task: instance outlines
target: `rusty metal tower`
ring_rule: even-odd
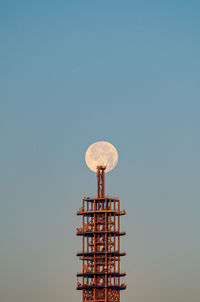
[[[77,236],[82,236],[82,251],[77,254],[82,262],[82,271],[77,274],[77,290],[82,290],[82,302],[120,302],[120,291],[126,289],[126,285],[119,279],[127,274],[120,272],[120,258],[126,254],[120,251],[120,237],[126,234],[120,231],[120,216],[126,214],[125,210],[120,210],[120,200],[118,199],[105,196],[105,172],[106,166],[99,165],[101,166],[97,166],[97,197],[93,198],[86,197],[82,201],[82,206],[76,214],[82,216],[82,227],[77,229]]]

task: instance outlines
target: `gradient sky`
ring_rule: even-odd
[[[200,219],[199,186],[200,164],[200,1],[166,1],[120,1],[116,0],[70,1],[19,0],[15,1],[0,1],[0,133],[1,140],[0,155],[0,302],[81,302],[81,295],[76,290],[76,273],[82,267],[76,256],[81,247],[81,240],[74,235],[81,219],[75,215],[81,204],[81,197],[96,194],[96,176],[85,166],[84,153],[90,144],[99,140],[108,140],[116,146],[120,156],[118,166],[106,177],[106,193],[120,197],[122,208],[127,209],[127,216],[122,218],[122,229],[127,231],[127,236],[122,241],[122,249],[127,251],[127,257],[122,259],[122,267],[128,274],[125,280],[129,288],[121,294],[121,302],[200,302]]]

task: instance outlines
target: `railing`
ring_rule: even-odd
[[[84,200],[88,200],[101,199],[107,199],[105,198],[115,200],[119,200],[119,198],[117,197],[112,196],[108,195],[107,195],[103,198],[97,198],[99,197],[92,195],[94,196],[89,196],[88,198],[88,196],[83,198]]]
[[[77,288],[80,289],[87,287],[89,288],[90,287],[103,287],[101,288],[108,287],[113,288],[115,287],[119,287],[117,288],[124,290],[122,289],[126,289],[127,285],[123,283],[121,285],[107,284],[109,285],[105,286],[104,282],[100,283],[95,283],[92,281],[91,280],[89,285],[89,283],[85,284],[81,284],[80,282],[77,282]]]
[[[80,208],[77,212],[77,214],[91,213],[98,212],[105,212],[109,213],[122,214],[126,214],[126,210],[125,209],[121,210],[111,209],[88,209],[90,210]]]

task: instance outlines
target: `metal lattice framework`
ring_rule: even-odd
[[[82,227],[77,229],[77,235],[82,237],[82,252],[76,253],[82,261],[82,272],[77,274],[77,289],[82,291],[82,302],[120,302],[120,290],[126,289],[126,285],[120,281],[120,277],[127,275],[120,272],[120,257],[125,255],[125,252],[120,252],[120,237],[126,234],[124,232],[120,232],[120,216],[126,214],[125,210],[121,211],[120,208],[120,200],[112,198],[105,197],[105,167],[99,166],[101,167],[97,167],[97,198],[87,198],[83,199],[81,208],[76,214],[82,216]]]

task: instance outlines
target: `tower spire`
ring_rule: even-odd
[[[100,198],[104,198],[105,196],[105,172],[106,166],[97,166],[97,197]]]

